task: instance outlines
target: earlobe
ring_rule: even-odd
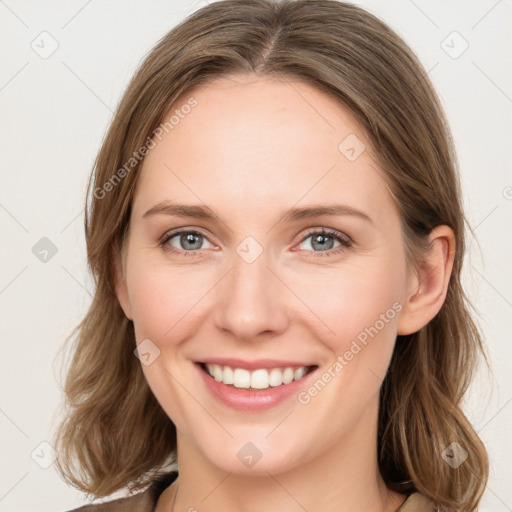
[[[412,280],[403,307],[398,324],[398,335],[404,335],[411,334],[418,331],[432,320],[437,314],[444,303],[453,266],[455,254],[455,237],[452,229],[445,225],[434,228],[429,237],[431,244],[429,252],[425,257],[425,262]]]

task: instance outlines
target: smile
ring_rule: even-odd
[[[316,366],[284,367],[278,368],[261,368],[251,371],[244,368],[237,368],[225,365],[201,363],[201,368],[218,382],[231,386],[235,388],[258,390],[282,386],[301,379],[316,368]]]

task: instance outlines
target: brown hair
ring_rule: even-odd
[[[471,304],[461,285],[461,269],[465,250],[464,217],[454,146],[443,110],[424,68],[403,40],[383,22],[359,7],[334,0],[223,0],[196,11],[162,38],[146,57],[124,93],[96,159],[87,190],[85,228],[88,261],[95,283],[95,295],[86,316],[66,341],[73,339],[72,358],[65,382],[66,416],[57,433],[58,469],[67,482],[95,496],[105,496],[123,488],[142,489],[176,459],[176,429],[151,392],[134,351],[136,345],[133,323],[125,317],[115,294],[115,269],[123,250],[140,163],[138,150],[150,145],[154,133],[173,104],[195,85],[206,84],[214,78],[239,73],[307,82],[347,107],[365,130],[400,211],[408,264],[417,269],[425,250],[427,235],[438,225],[448,225],[455,233],[456,253],[445,302],[437,315],[419,332],[398,337],[390,366],[381,388],[378,439],[379,469],[388,488],[403,493],[421,491],[445,511],[472,511],[480,501],[487,482],[489,465],[486,449],[460,407],[480,354],[489,365],[478,329],[470,313]],[[456,469],[447,464],[440,454],[454,441],[467,452],[467,459]]]

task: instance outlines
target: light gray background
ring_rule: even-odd
[[[168,30],[206,2],[82,0],[42,2],[18,0],[0,0],[0,69],[1,147],[0,222],[3,248],[0,254],[1,367],[0,434],[2,466],[0,470],[0,511],[64,511],[85,503],[85,496],[64,484],[50,464],[52,451],[45,443],[56,423],[61,396],[53,366],[58,348],[86,312],[91,299],[92,281],[87,273],[83,229],[83,201],[87,177],[117,102],[141,59]],[[493,360],[495,380],[489,380],[485,372],[477,375],[464,409],[489,449],[492,461],[490,479],[481,510],[488,512],[512,511],[512,377],[512,294],[511,255],[512,186],[511,161],[512,61],[511,0],[454,1],[401,0],[385,1],[356,1],[385,20],[406,39],[429,71],[451,122],[459,154],[466,208],[480,244],[472,242],[464,273],[467,291],[480,313],[478,320]],[[31,250],[42,237],[50,238],[58,252],[44,264]],[[52,37],[59,45],[51,56],[40,54],[51,49]]]

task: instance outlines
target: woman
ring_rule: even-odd
[[[478,356],[485,353],[461,284],[465,222],[454,148],[440,103],[422,66],[407,45],[386,25],[359,7],[332,0],[256,1],[224,0],[200,9],[165,36],[146,58],[125,93],[96,160],[88,191],[91,200],[85,224],[89,262],[97,286],[94,300],[79,329],[65,386],[69,412],[57,435],[58,468],[69,483],[99,498],[119,490],[144,491],[129,497],[77,510],[198,511],[359,511],[394,512],[475,510],[484,491],[488,473],[488,453],[459,406]]]

